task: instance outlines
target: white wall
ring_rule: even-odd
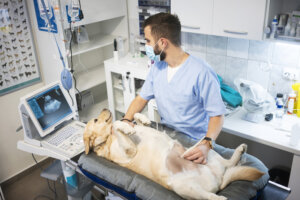
[[[55,80],[59,77],[59,73],[62,69],[58,57],[53,59],[54,55],[58,55],[55,44],[49,34],[44,32],[38,31],[33,1],[26,1],[34,38],[36,47],[37,56],[43,81],[39,83],[0,97],[0,135],[0,183],[8,179],[34,165],[34,161],[29,153],[24,152],[17,149],[17,141],[23,139],[23,130],[18,133],[14,132],[21,124],[18,110],[19,98],[41,87],[46,83],[49,83]],[[39,157],[35,157],[40,161],[44,157]]]

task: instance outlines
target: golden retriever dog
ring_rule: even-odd
[[[216,192],[223,189],[231,182],[237,180],[245,180],[252,181],[261,177],[263,173],[256,169],[251,167],[241,166],[236,166],[247,147],[245,144],[240,145],[229,160],[226,160],[213,150],[208,151],[207,164],[203,165],[192,162],[181,157],[186,150],[178,141],[172,139],[166,134],[149,127],[150,121],[147,117],[139,113],[134,114],[134,118],[137,124],[133,127],[127,123],[120,121],[116,121],[112,124],[112,116],[109,110],[104,109],[97,119],[93,119],[89,121],[85,129],[84,135],[85,153],[88,154],[91,149],[99,156],[103,157],[144,176],[175,192],[182,197],[188,199],[198,199],[221,200],[227,199],[226,197],[215,195]]]

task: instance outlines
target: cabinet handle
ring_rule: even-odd
[[[128,78],[129,89],[130,93],[132,93],[131,82],[131,77]]]
[[[126,90],[124,82],[124,77],[122,75],[122,87],[124,91]]]
[[[184,25],[182,25],[183,28],[194,29],[200,29],[200,27],[198,26]]]
[[[248,32],[240,31],[224,30],[225,33],[235,34],[242,35],[248,35]]]

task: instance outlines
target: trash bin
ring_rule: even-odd
[[[281,167],[275,167],[269,170],[270,180],[281,185],[288,187],[288,185],[290,174],[290,169]]]

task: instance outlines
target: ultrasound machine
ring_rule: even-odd
[[[52,157],[64,161],[68,160],[84,151],[83,135],[85,124],[79,121],[75,120],[75,113],[67,100],[61,85],[59,82],[55,82],[44,87],[27,95],[20,100],[19,111],[24,131],[24,141],[18,141],[17,147],[21,150],[40,155]]]

